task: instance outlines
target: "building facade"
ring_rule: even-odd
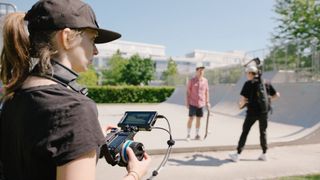
[[[241,64],[242,61],[245,56],[245,52],[239,51],[218,52],[202,50],[195,50],[183,56],[167,56],[165,52],[165,46],[158,45],[117,40],[106,44],[97,44],[97,48],[99,53],[94,59],[93,64],[95,68],[99,70],[108,68],[108,62],[111,57],[119,50],[123,58],[129,58],[135,54],[139,54],[140,57],[147,58],[151,58],[155,62],[156,72],[156,76],[158,80],[161,76],[162,72],[166,70],[168,62],[170,58],[174,60],[177,65],[178,72],[181,74],[188,74],[193,73],[197,63],[202,62],[207,69],[211,69],[230,66]]]

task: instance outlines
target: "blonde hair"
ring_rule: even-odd
[[[4,85],[4,98],[11,97],[14,93],[14,91],[21,87],[23,83],[29,75],[31,70],[37,73],[42,74],[46,73],[47,71],[51,69],[51,57],[58,53],[55,44],[54,37],[58,30],[44,31],[28,32],[26,28],[24,18],[26,13],[16,12],[7,15],[4,20],[3,29],[3,47],[0,58],[0,77]],[[71,39],[75,38],[78,35],[83,31],[80,30],[73,30],[71,34]]]

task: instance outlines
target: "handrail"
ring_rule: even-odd
[[[0,2],[0,10],[4,9],[2,8],[4,5],[5,9],[5,14],[8,14],[10,11],[9,7],[10,8],[11,7],[14,13],[15,12],[17,11],[17,7],[13,4],[12,3]]]

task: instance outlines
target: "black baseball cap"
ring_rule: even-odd
[[[92,9],[89,5],[85,3],[81,0],[39,0],[27,13],[24,20],[28,21],[28,28],[29,32],[34,32],[46,30],[58,30],[66,28],[75,29],[82,29],[87,28],[97,30],[98,34],[97,38],[95,39],[95,43],[104,43],[112,41],[117,39],[121,37],[119,33],[99,28],[94,11]]]

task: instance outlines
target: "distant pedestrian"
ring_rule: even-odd
[[[266,93],[263,94],[259,89],[259,85],[262,85],[259,78],[258,69],[256,66],[248,66],[246,69],[246,75],[248,80],[245,83],[242,89],[240,94],[241,96],[239,102],[239,108],[241,109],[247,107],[246,117],[244,121],[242,129],[242,133],[239,140],[237,148],[237,153],[233,154],[229,154],[232,161],[237,162],[242,151],[243,151],[246,141],[247,137],[252,126],[257,120],[259,121],[260,139],[260,144],[262,149],[262,153],[258,159],[261,160],[267,160],[266,154],[267,150],[267,135],[266,131],[268,123],[268,112],[271,108],[268,102],[267,105],[266,111],[263,110],[261,103],[261,97],[266,95],[268,96],[267,101],[269,102],[277,98],[280,97],[280,93],[275,90],[271,83],[264,83],[265,87]]]
[[[200,128],[200,121],[203,116],[203,107],[205,106],[210,107],[209,98],[209,90],[208,81],[204,76],[204,72],[205,68],[203,64],[201,63],[197,63],[196,70],[196,76],[189,80],[187,87],[186,105],[189,110],[189,117],[187,125],[187,140],[189,141],[191,136],[190,135],[192,124],[194,117],[196,117],[196,134],[195,138],[196,140],[200,140],[200,136],[199,132]]]

